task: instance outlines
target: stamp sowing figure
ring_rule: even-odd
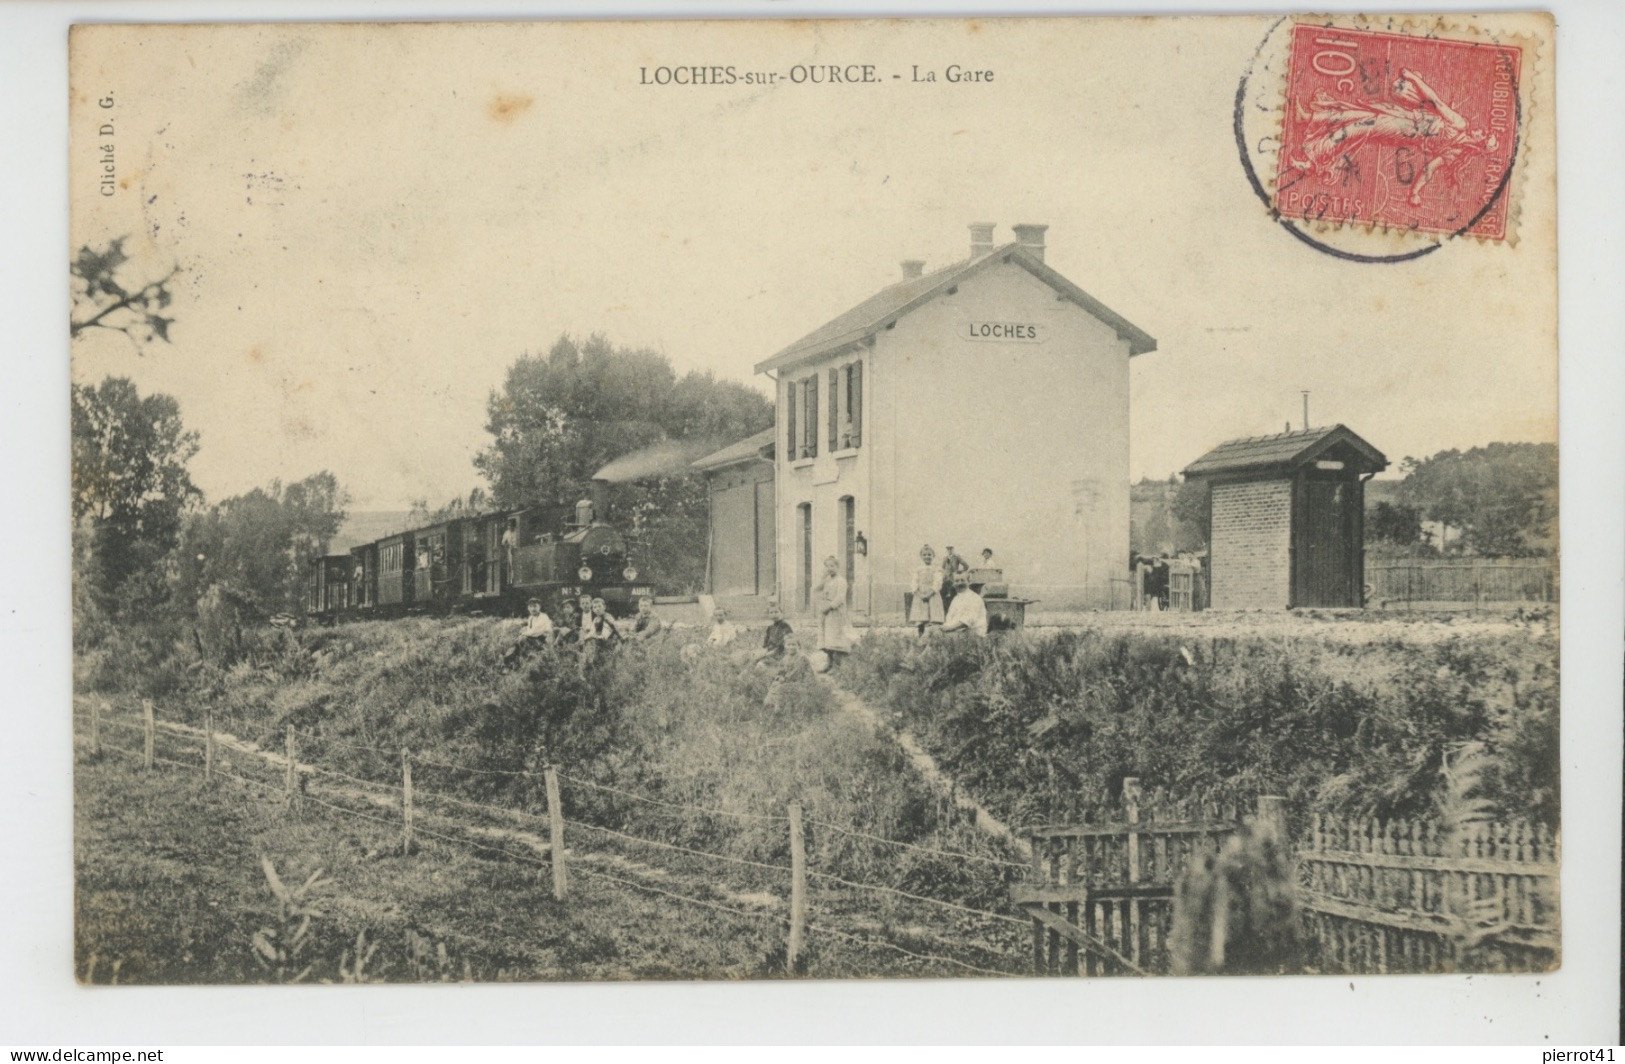
[[[1293,28],[1280,133],[1280,158],[1272,204],[1285,217],[1328,223],[1350,223],[1425,233],[1465,234],[1503,240],[1506,234],[1510,180],[1522,124],[1517,101],[1524,55],[1516,44],[1493,44],[1307,23]]]
[[[1413,168],[1408,203],[1420,207],[1424,190],[1438,171],[1454,185],[1467,155],[1497,150],[1499,138],[1481,128],[1470,128],[1466,119],[1443,101],[1416,72],[1406,69],[1391,90],[1404,105],[1376,101],[1360,102],[1335,98],[1323,90],[1315,93],[1310,110],[1298,103],[1298,117],[1309,120],[1301,152],[1287,159],[1294,169],[1319,172],[1326,183],[1333,183],[1350,164],[1352,155],[1367,144],[1389,147],[1428,159],[1419,169]]]

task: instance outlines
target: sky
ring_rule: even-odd
[[[210,500],[329,469],[352,495],[352,509],[399,509],[420,497],[439,503],[482,483],[471,460],[486,443],[485,404],[516,357],[546,351],[563,332],[659,350],[677,367],[767,387],[753,365],[895,279],[904,258],[941,266],[968,254],[970,222],[1048,224],[1047,263],[1159,341],[1131,364],[1131,474],[1166,477],[1221,441],[1298,425],[1308,389],[1312,424],[1344,422],[1398,462],[1456,446],[1556,438],[1556,300],[1549,161],[1533,151],[1512,189],[1522,212],[1509,242],[1459,241],[1412,263],[1347,263],[1298,242],[1271,221],[1243,175],[1231,126],[1236,84],[1269,19],[1091,21],[418,26],[90,27],[72,40],[73,246],[130,234],[131,279],[179,266],[172,341],[137,352],[122,335],[94,331],[73,345],[73,379],[87,384],[116,373],[176,398],[202,445],[191,472]],[[658,67],[696,64],[781,74],[773,86],[640,84]],[[789,84],[796,66],[873,64],[876,84]],[[99,187],[100,127],[111,116],[118,185],[109,197]],[[993,81],[947,83],[949,65],[994,72]]]

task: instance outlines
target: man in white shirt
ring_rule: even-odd
[[[940,631],[945,634],[960,631],[970,631],[979,637],[986,637],[988,629],[988,618],[985,603],[981,595],[969,587],[965,573],[961,572],[955,576],[955,593]]]
[[[550,617],[542,609],[542,604],[539,599],[533,598],[527,601],[527,614],[522,627],[522,637],[530,639],[551,640],[554,634],[554,626]]]
[[[503,662],[505,666],[512,667],[523,654],[551,643],[555,634],[555,629],[551,619],[542,609],[542,605],[539,599],[531,598],[527,604],[527,615],[521,626],[520,638],[504,655]]]

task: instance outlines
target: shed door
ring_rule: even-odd
[[[757,531],[756,554],[756,594],[762,594],[776,587],[775,510],[775,487],[772,479],[755,483],[756,527]]]
[[[1303,495],[1297,510],[1295,605],[1301,607],[1342,607],[1359,605],[1353,586],[1356,545],[1352,542],[1354,485],[1343,481],[1305,480],[1299,485]]]
[[[713,491],[712,498],[713,593],[722,596],[753,595],[757,591],[756,556],[757,542],[755,489],[753,484],[744,483]]]

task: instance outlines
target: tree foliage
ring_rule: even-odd
[[[1187,478],[1180,484],[1171,504],[1171,515],[1175,523],[1175,537],[1178,550],[1205,548],[1211,538],[1211,514],[1209,502],[1210,487],[1207,480],[1198,478]]]
[[[1380,501],[1373,505],[1366,516],[1365,533],[1367,541],[1381,542],[1399,546],[1408,546],[1418,543],[1422,539],[1421,516],[1416,506]]]
[[[718,381],[710,374],[691,373],[678,380],[668,358],[652,351],[617,348],[599,334],[579,344],[567,335],[560,338],[546,356],[522,356],[509,370],[504,386],[489,399],[487,428],[495,440],[475,461],[492,485],[492,497],[499,508],[542,502],[569,503],[583,495],[594,473],[617,458],[666,441],[717,441],[720,446],[761,430],[771,422],[772,410],[765,398],[738,383]]]
[[[109,242],[104,249],[83,245],[71,264],[73,309],[70,313],[70,337],[75,338],[92,329],[105,329],[121,333],[133,344],[138,355],[154,340],[169,342],[169,327],[177,320],[162,313],[170,306],[172,299],[170,284],[179,272],[178,265],[161,278],[138,283],[121,280],[122,269],[129,260],[123,244],[129,237],[120,237]]]
[[[1549,550],[1557,513],[1558,457],[1555,443],[1497,443],[1465,451],[1447,450],[1421,460],[1407,457],[1400,466],[1406,475],[1400,489],[1401,500],[1429,519],[1461,530],[1461,547],[1485,556],[1529,556]]]
[[[432,507],[426,497],[414,499],[408,512],[407,523],[408,527],[416,528],[443,523],[455,519],[480,515],[493,509],[493,503],[487,491],[483,487],[477,486],[470,490],[466,500],[462,496],[454,497],[438,508]]]
[[[94,579],[102,591],[112,593],[136,572],[156,566],[177,540],[185,508],[200,495],[185,467],[198,450],[198,434],[184,429],[177,401],[162,393],[142,397],[128,378],[110,377],[97,386],[73,385],[71,391],[72,465],[72,512],[76,527],[93,538]]]
[[[772,406],[762,395],[740,384],[693,372],[678,378],[667,357],[649,350],[618,348],[596,333],[582,343],[563,335],[545,356],[525,355],[511,366],[503,387],[488,400],[488,429],[494,440],[474,461],[491,485],[491,500],[498,509],[541,503],[570,503],[587,495],[594,474],[628,455],[647,455],[647,461],[621,462],[612,504],[632,538],[643,575],[665,589],[694,589],[704,579],[706,496],[703,481],[687,467],[690,459],[765,429],[772,421]]]
[[[191,517],[182,535],[177,564],[181,599],[198,603],[214,588],[247,616],[299,611],[309,562],[323,555],[344,521],[347,496],[332,473],[323,471],[286,486],[279,482],[225,500]]]

